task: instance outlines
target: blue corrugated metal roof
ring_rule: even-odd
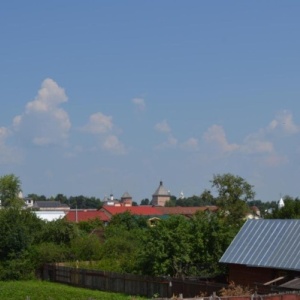
[[[219,262],[224,263],[242,264],[250,266],[275,268],[279,269],[296,270],[300,271],[300,220],[248,220],[241,229],[221,258]]]

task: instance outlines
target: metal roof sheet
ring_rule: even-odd
[[[263,267],[291,270],[296,270],[300,271],[300,220],[263,220],[248,220],[241,229],[223,255],[220,260],[221,263],[228,263],[241,264],[250,266]]]
[[[280,287],[294,289],[295,291],[295,289],[299,290],[300,288],[300,278],[296,278],[294,279],[289,281],[279,286]]]

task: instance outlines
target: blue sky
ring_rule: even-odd
[[[210,181],[214,174],[230,173],[241,176],[254,186],[256,198],[265,201],[278,200],[281,195],[299,196],[300,138],[300,78],[299,1],[91,1],[13,1],[1,3],[0,18],[1,45],[0,50],[0,175],[13,173],[20,178],[24,195],[32,193],[49,196],[62,193],[68,196],[83,195],[102,198],[112,192],[117,199],[127,190],[137,202],[144,198],[150,198],[160,181],[177,197],[182,190],[185,196],[200,195],[204,189],[211,189]]]

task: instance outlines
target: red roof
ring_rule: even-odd
[[[155,207],[165,215],[193,215],[198,211],[217,211],[219,207],[215,206],[210,206],[192,207],[182,207],[179,206],[175,207]]]
[[[69,221],[74,222],[87,221],[91,219],[95,219],[98,218],[102,221],[105,222],[109,221],[109,219],[107,215],[103,212],[99,210],[70,210],[66,215],[65,219],[66,218]]]
[[[100,209],[108,216],[111,216],[122,213],[129,212],[134,215],[154,216],[155,215],[162,215],[164,214],[155,207],[149,206],[127,206],[129,207],[123,206],[105,206]]]

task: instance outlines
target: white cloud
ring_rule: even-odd
[[[3,143],[4,141],[9,135],[10,134],[8,129],[4,127],[0,127],[0,143]]]
[[[145,101],[143,98],[133,98],[132,101],[133,104],[137,107],[139,111],[144,111],[146,106]]]
[[[271,154],[263,158],[263,163],[268,166],[273,167],[280,166],[278,165],[284,164],[288,162],[288,158],[285,156],[279,155],[275,153],[271,153]]]
[[[193,151],[198,150],[199,146],[198,139],[191,137],[193,138],[190,138],[186,141],[183,143],[182,142],[181,148],[185,150],[191,150],[189,151],[193,150],[195,150]]]
[[[99,141],[102,149],[111,153],[116,154],[125,154],[126,152],[125,146],[121,143],[117,135],[113,133],[115,127],[113,123],[113,120],[111,116],[107,116],[100,112],[93,114],[89,117],[88,123],[81,129],[85,132],[95,135]]]
[[[117,154],[124,154],[126,153],[124,145],[120,142],[117,136],[113,135],[108,135],[110,136],[107,136],[102,145],[102,148],[109,151],[110,152]]]
[[[178,140],[174,137],[171,135],[170,134],[167,138],[167,140],[160,144],[155,147],[155,149],[159,150],[169,148],[173,148],[177,146],[178,142]]]
[[[112,118],[111,116],[107,116],[103,114],[100,112],[90,115],[88,124],[83,127],[83,130],[90,133],[95,134],[100,134],[108,132],[111,130],[112,130],[113,126]]]
[[[239,145],[235,144],[230,144],[227,140],[226,135],[224,130],[221,126],[217,125],[213,125],[205,132],[204,137],[204,138],[206,142],[216,144],[222,152],[231,152],[235,151],[239,149]]]
[[[244,140],[244,142],[241,146],[241,152],[248,154],[257,154],[264,155],[261,159],[265,165],[272,166],[277,166],[284,163],[288,163],[288,159],[285,155],[277,153],[275,145],[279,143],[282,143],[281,139],[286,136],[294,135],[300,132],[300,127],[294,123],[292,114],[285,110],[278,113],[276,117],[264,128],[259,129],[256,133],[249,134]]]
[[[245,153],[250,153],[248,154],[257,153],[273,153],[274,151],[274,146],[272,142],[265,140],[258,134],[254,134],[247,136],[244,141],[244,143],[241,147],[241,151]]]
[[[64,144],[67,140],[69,131],[71,127],[71,123],[67,112],[58,106],[67,101],[67,97],[63,88],[61,88],[53,79],[48,78],[43,81],[40,89],[36,97],[33,101],[27,103],[25,112],[17,116],[13,120],[13,127],[16,133],[20,135],[23,139],[28,140],[33,143],[40,146],[52,144]]]
[[[20,154],[17,150],[17,149],[10,147],[6,145],[6,141],[9,137],[11,134],[10,130],[8,128],[4,127],[0,127],[0,164],[4,164],[13,163],[19,162],[21,158]]]
[[[293,116],[289,111],[285,110],[279,113],[274,120],[273,119],[265,130],[265,132],[271,133],[269,132],[279,131],[284,133],[288,135],[296,134],[300,132],[300,127],[295,124],[293,120]]]
[[[155,127],[156,130],[163,133],[167,133],[171,132],[171,129],[167,121],[165,120],[163,120],[163,121],[156,124]]]

